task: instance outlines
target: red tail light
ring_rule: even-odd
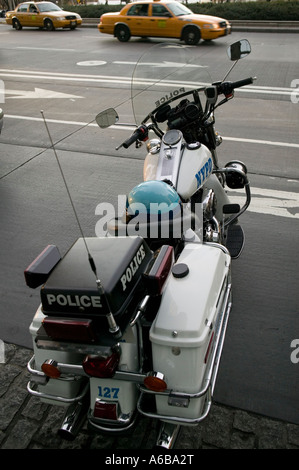
[[[95,356],[87,355],[83,363],[83,368],[85,373],[93,377],[102,378],[112,378],[118,366],[120,359],[120,354],[118,351],[114,351],[108,358],[104,358],[99,356]]]
[[[53,339],[60,340],[68,341],[85,342],[89,343],[94,341],[96,337],[93,327],[93,323],[92,320],[60,318],[56,317],[46,317],[43,321],[43,326],[48,336]]]
[[[160,250],[156,252],[153,264],[151,264],[148,271],[144,273],[144,276],[149,295],[160,295],[171,268],[173,261],[173,246],[163,245]]]
[[[94,410],[94,417],[96,418],[113,420],[117,420],[118,418],[118,404],[113,402],[111,403],[107,402],[103,402],[102,400],[97,399],[95,403]]]

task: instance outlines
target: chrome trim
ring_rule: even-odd
[[[156,445],[157,447],[161,447],[165,449],[172,449],[174,446],[179,433],[180,427],[180,425],[176,425],[169,423],[162,422],[160,427],[158,437],[156,441]]]
[[[82,365],[58,363],[57,362],[57,367],[61,372],[63,374],[71,374],[68,376],[62,376],[57,379],[53,380],[66,381],[70,381],[79,380],[82,376],[89,377],[85,372]],[[32,376],[41,377],[47,377],[45,373],[37,369],[33,369],[33,362],[35,362],[35,356],[34,354],[27,364],[27,369]]]
[[[126,431],[133,427],[136,421],[138,415],[134,411],[128,414],[120,414],[120,415],[117,421],[109,420],[103,420],[99,418],[93,418],[90,408],[87,416],[89,427],[96,429],[98,431],[102,431],[112,433],[117,433],[121,432]],[[101,422],[97,422],[98,419]]]
[[[57,365],[62,374],[69,374],[69,376],[63,375],[60,378],[52,380],[69,381],[78,380],[83,377],[90,378],[92,377],[84,372],[83,365],[75,364],[67,364],[58,362]],[[136,383],[142,383],[147,375],[146,373],[139,373],[131,371],[125,371],[119,370],[110,378],[122,381],[128,381]],[[32,376],[36,376],[42,378],[47,376],[41,371],[34,369],[32,365],[35,359],[34,354],[26,366],[28,370]]]
[[[49,399],[55,401],[59,403],[65,403],[70,404],[78,402],[83,399],[88,392],[89,390],[89,382],[86,384],[83,390],[80,395],[79,395],[74,398],[67,398],[41,392],[38,391],[33,388],[32,382],[30,380],[27,385],[27,389],[30,394],[39,398],[44,399]],[[54,379],[57,380],[61,380],[59,379]]]
[[[105,356],[108,357],[111,353],[111,346],[102,346],[97,344],[93,344],[73,343],[57,340],[53,340],[49,338],[39,338],[37,337],[36,341],[36,345],[38,349],[59,351],[68,352],[85,355],[89,354]],[[120,345],[117,341],[114,346]]]

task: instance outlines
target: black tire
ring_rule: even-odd
[[[12,23],[13,28],[17,30],[21,30],[22,28],[22,26],[20,22],[16,17],[13,21],[13,25]]]
[[[115,31],[115,35],[120,42],[126,42],[130,39],[131,35],[129,28],[125,25],[120,25],[116,27]]]
[[[186,27],[183,32],[182,38],[187,45],[195,45],[199,42],[201,37],[200,30],[197,28],[193,26],[188,26],[190,27]]]
[[[47,31],[53,31],[55,29],[52,21],[53,20],[47,19],[44,22],[44,26]]]

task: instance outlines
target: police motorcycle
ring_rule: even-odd
[[[237,160],[230,161],[223,167],[219,166],[216,149],[222,140],[214,128],[214,111],[233,97],[234,89],[252,83],[252,77],[237,81],[201,82],[196,78],[206,72],[205,67],[195,65],[188,55],[196,49],[174,44],[160,44],[151,49],[152,57],[145,54],[137,64],[134,73],[132,91],[135,118],[141,123],[129,138],[119,146],[126,149],[135,142],[137,149],[146,141],[147,153],[144,164],[144,180],[128,193],[125,212],[109,222],[107,236],[79,238],[62,259],[57,246],[47,246],[25,271],[26,284],[33,288],[41,286],[41,303],[30,325],[34,354],[28,364],[30,375],[28,391],[46,403],[64,406],[66,411],[59,433],[63,438],[74,439],[86,418],[90,430],[115,435],[131,432],[138,417],[144,416],[157,420],[159,427],[156,444],[160,448],[173,448],[181,426],[196,426],[209,414],[228,321],[232,305],[231,259],[240,256],[244,242],[244,235],[238,219],[250,204],[250,188],[245,164]],[[234,67],[239,59],[250,53],[250,45],[246,39],[229,46],[228,53]],[[114,124],[119,117],[113,108],[98,114],[96,121],[103,129]],[[245,191],[245,201],[242,205],[231,203],[227,194],[228,189]]]

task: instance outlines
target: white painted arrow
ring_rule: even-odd
[[[177,63],[168,61],[165,61],[161,62],[150,62],[138,63],[138,66],[148,66],[162,68],[166,67],[167,68],[169,67],[174,68],[172,67],[180,68],[184,67],[185,68],[207,68],[207,66],[203,66],[189,63]],[[112,63],[122,65],[136,65],[136,60],[135,62],[131,61],[115,61]]]
[[[248,210],[250,212],[272,215],[294,219],[299,219],[299,193],[267,189],[263,188],[251,188],[252,198]],[[237,196],[230,196],[230,201],[236,203],[240,202],[240,198]]]
[[[53,99],[51,98],[60,99],[71,99],[84,98],[81,96],[74,95],[43,89],[39,88],[35,88],[34,91],[29,90],[5,90],[5,94],[6,98],[15,99]],[[8,95],[16,95],[14,96],[6,96]]]

